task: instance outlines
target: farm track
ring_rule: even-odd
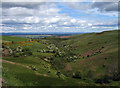
[[[12,64],[18,65],[19,66],[24,67],[28,69],[32,70],[32,68],[28,66],[23,65],[19,63],[17,63],[10,61],[4,60],[0,60],[0,61],[5,62]],[[37,76],[41,76],[50,77],[46,74],[41,74],[35,71],[35,73]]]

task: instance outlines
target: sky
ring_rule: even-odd
[[[41,32],[98,32],[110,30],[117,30],[118,28],[118,2],[106,2],[101,0],[101,2],[98,2],[94,0],[81,1],[75,0],[70,2],[64,1],[66,0],[61,1],[45,2],[46,1],[38,2],[30,2],[23,0],[21,0],[21,2],[13,0],[14,1],[8,2],[8,0],[4,0],[0,8],[2,15],[2,21],[0,24],[0,25],[2,28],[0,31],[1,32],[9,33],[12,32],[38,32],[36,33]]]

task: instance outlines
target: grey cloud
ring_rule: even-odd
[[[46,3],[44,2],[2,2],[2,8],[8,8],[15,7],[19,7],[30,8],[34,9],[32,8],[36,8],[40,5]]]
[[[69,7],[76,9],[84,10],[88,10],[97,8],[98,10],[98,11],[102,12],[106,12],[109,11],[107,12],[114,11],[118,11],[118,3],[116,2],[106,2],[102,1],[100,2],[94,1],[96,2],[86,2],[82,3],[76,2],[71,2],[67,3]]]
[[[85,2],[83,3],[85,4],[78,2],[67,2],[68,6],[70,6],[72,8],[86,10],[84,9],[89,9],[91,7],[91,3]]]
[[[98,10],[102,12],[105,11],[118,11],[118,3],[112,2],[94,2],[91,7],[92,8],[98,8]]]
[[[20,3],[19,2],[17,3],[12,3],[14,2],[10,3],[6,2],[8,3],[3,4],[2,13],[2,15],[17,16],[31,16],[36,15],[41,16],[42,15],[43,16],[55,14],[56,16],[56,14],[59,10],[60,9],[56,7],[55,3],[22,3],[24,2]],[[27,8],[28,7],[30,8]]]

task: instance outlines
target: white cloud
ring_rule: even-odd
[[[65,31],[63,32],[78,31],[85,31],[99,28],[103,28],[99,26],[100,25],[112,25],[116,23],[115,21],[111,20],[111,24],[109,19],[102,21],[103,22],[97,20],[94,18],[92,18],[92,20],[85,18],[84,19],[72,17],[67,14],[62,13],[58,13],[62,10],[61,9],[57,7],[55,3],[50,3],[52,4],[46,3],[42,4],[41,4],[36,8],[31,9],[30,7],[28,8],[24,6],[25,7],[16,7],[4,8],[3,12],[3,16],[2,20],[3,24],[6,23],[11,23],[15,25],[10,25],[8,24],[4,25],[2,30],[5,31],[16,31],[14,32],[22,31],[26,31],[26,30],[30,32],[51,32],[49,31],[56,32],[60,32]],[[104,26],[103,29],[107,28],[111,28],[106,26],[105,28]],[[77,14],[76,12],[75,14]],[[109,20],[109,22],[107,21]]]
[[[64,22],[64,25],[67,25],[68,23],[69,22]]]
[[[51,18],[52,17],[48,18],[45,20],[45,23],[51,24],[49,23],[55,23],[59,21],[61,19],[59,18],[53,17]]]
[[[71,19],[71,22],[74,23],[76,22],[76,19]]]
[[[39,17],[35,17],[34,16],[30,17],[25,17],[24,21],[27,23],[39,23],[40,21]]]
[[[88,26],[92,26],[92,24],[90,23],[88,23]]]
[[[97,29],[95,28],[100,28],[98,27],[93,27],[95,26],[91,27]]]

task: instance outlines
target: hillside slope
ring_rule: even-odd
[[[118,31],[105,31],[107,32],[97,33],[90,33],[78,35],[74,35],[70,37],[63,38],[55,37],[49,37],[41,39],[31,39],[33,40],[23,38],[7,36],[3,36],[3,45],[2,43],[3,57],[3,79],[6,80],[2,83],[5,85],[12,85],[16,86],[20,85],[25,86],[33,86],[37,85],[42,86],[50,86],[48,85],[55,86],[73,86],[94,85],[98,86],[102,85],[111,86],[109,85],[115,86],[119,86],[120,81],[120,78],[118,70]],[[27,77],[28,79],[25,78]]]

